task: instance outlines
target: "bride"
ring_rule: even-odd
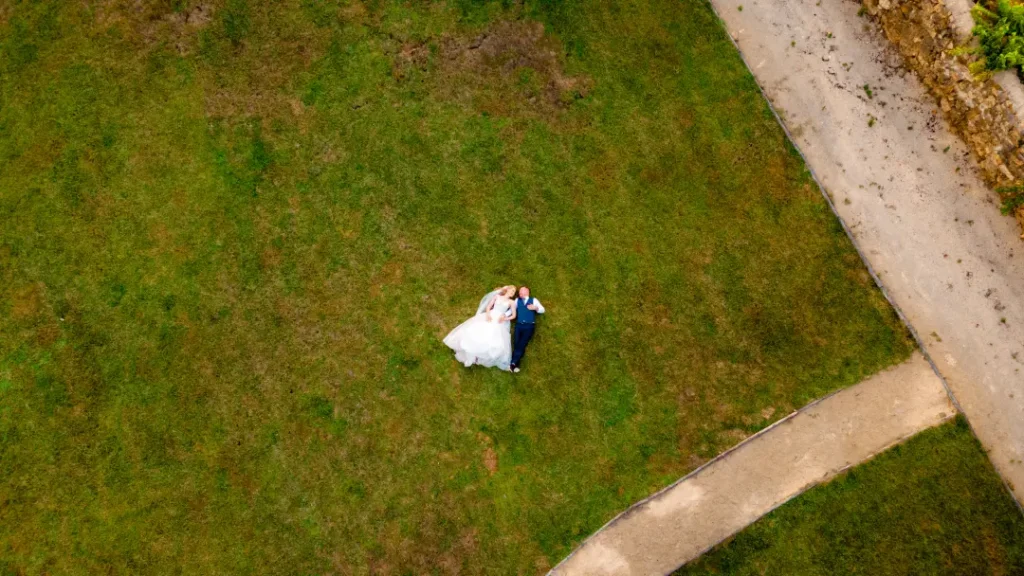
[[[499,288],[484,297],[475,315],[452,330],[443,340],[448,347],[455,351],[455,357],[467,367],[476,364],[487,367],[497,367],[503,370],[509,370],[512,352],[510,332],[511,323],[516,317],[515,297],[516,287],[511,285]]]

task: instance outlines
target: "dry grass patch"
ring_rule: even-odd
[[[494,114],[535,114],[554,115],[579,99],[586,97],[592,88],[593,81],[585,75],[568,75],[564,69],[564,49],[553,36],[546,34],[543,23],[528,20],[498,21],[471,37],[447,35],[440,38],[405,43],[396,52],[391,76],[399,83],[411,80],[415,74],[423,74],[432,79],[435,90],[452,100],[469,104],[482,111]]]

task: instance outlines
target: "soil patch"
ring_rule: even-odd
[[[560,56],[565,53],[557,39],[545,33],[543,23],[523,21],[500,21],[474,37],[445,37],[436,42],[407,43],[398,51],[393,70],[396,81],[407,80],[417,72],[434,72],[439,88],[446,96],[458,100],[470,100],[489,112],[508,113],[516,109],[540,109],[550,112],[568,107],[576,100],[586,97],[593,84],[587,76],[567,74]]]
[[[127,37],[136,37],[147,49],[167,43],[172,46],[182,55],[191,53],[195,46],[199,31],[206,27],[212,20],[215,12],[214,3],[201,2],[182,8],[176,7],[173,2],[162,0],[151,2],[120,0],[113,0],[99,4],[96,9],[96,22],[101,26],[120,27]]]

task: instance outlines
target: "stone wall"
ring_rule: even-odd
[[[984,179],[992,188],[1024,182],[1024,128],[1013,101],[1024,101],[1024,91],[1016,77],[1004,75],[982,79],[974,77],[968,69],[968,57],[950,55],[951,50],[970,41],[970,0],[863,0],[863,6],[879,25],[888,39],[901,55],[905,66],[917,75],[937,101],[944,116],[955,132],[965,143],[977,161]],[[1024,208],[1014,214],[1024,229]]]

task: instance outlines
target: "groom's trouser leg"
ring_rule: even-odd
[[[514,344],[511,364],[515,365],[519,364],[525,352],[526,347],[533,335],[535,329],[535,325],[529,324],[517,324],[515,328]]]

